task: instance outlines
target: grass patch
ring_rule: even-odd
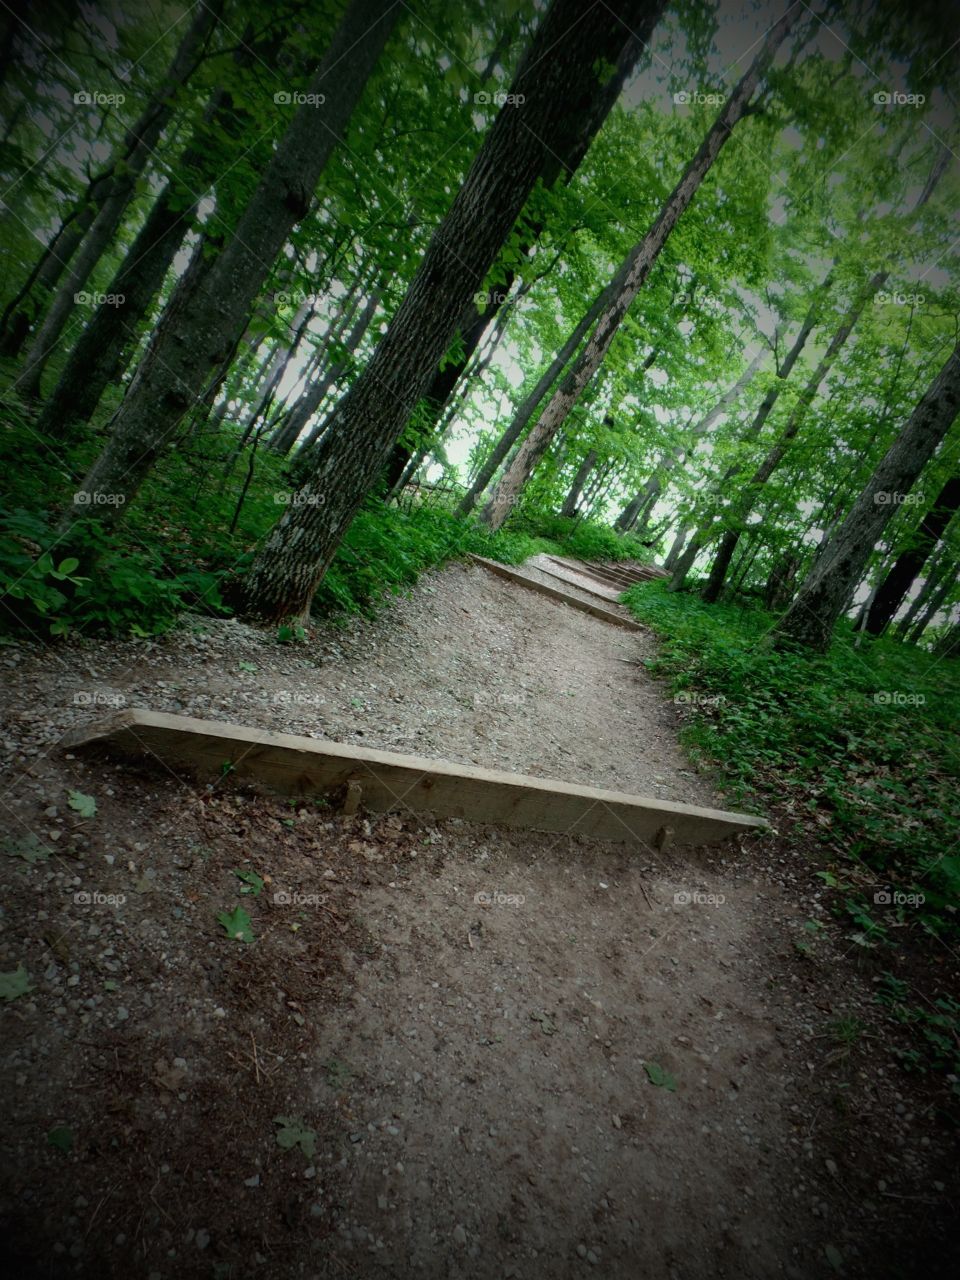
[[[653,628],[662,639],[661,655],[648,666],[670,680],[676,700],[687,705],[690,718],[683,735],[687,745],[718,766],[727,790],[739,805],[775,813],[786,840],[818,851],[829,869],[822,873],[857,926],[858,940],[870,947],[891,941],[894,927],[919,928],[938,935],[957,934],[956,905],[960,891],[960,795],[957,784],[960,755],[960,662],[935,660],[919,649],[882,639],[855,649],[849,627],[841,627],[827,655],[782,652],[763,642],[775,619],[758,607],[728,604],[706,605],[695,596],[668,592],[661,581],[631,587],[624,599],[636,617]]]

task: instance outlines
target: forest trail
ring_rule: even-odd
[[[315,646],[278,646],[271,636],[230,621],[187,626],[155,642],[4,650],[0,661],[18,671],[19,698],[6,708],[5,749],[21,759],[5,805],[28,833],[57,846],[50,861],[16,863],[7,918],[35,990],[12,1005],[3,1073],[14,1119],[5,1159],[22,1170],[30,1205],[10,1206],[26,1264],[52,1245],[96,1274],[115,1275],[124,1255],[140,1275],[275,1277],[610,1277],[691,1280],[717,1276],[814,1278],[834,1273],[833,1255],[855,1276],[883,1242],[837,1174],[843,1146],[817,1089],[812,1004],[841,1011],[852,997],[842,981],[801,969],[789,949],[810,910],[807,878],[746,836],[720,849],[675,854],[400,815],[340,817],[221,787],[211,792],[161,769],[68,757],[50,747],[68,727],[110,708],[109,699],[709,805],[720,800],[677,745],[677,708],[642,668],[655,643],[497,579],[481,568],[456,564],[432,573],[373,620],[322,629]],[[214,921],[238,901],[250,909],[256,945],[235,944]],[[81,1159],[68,1162],[36,1138],[54,1124],[69,1125]],[[276,1145],[278,1116],[314,1134],[301,1151]],[[262,897],[237,898],[236,868],[271,877]],[[97,816],[83,821],[65,803],[68,788],[96,798]],[[119,905],[75,906],[77,889],[121,896]],[[906,1177],[912,1158],[901,1143],[890,1156]]]

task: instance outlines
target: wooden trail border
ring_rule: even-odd
[[[69,750],[99,744],[135,757],[152,757],[172,769],[183,768],[199,776],[253,781],[286,794],[334,795],[341,808],[354,813],[359,805],[374,813],[403,809],[523,829],[567,833],[620,843],[639,843],[661,849],[668,845],[714,844],[735,833],[768,828],[761,818],[562,782],[483,769],[397,753],[358,748],[325,740],[282,734],[241,726],[142,709],[129,709],[65,736],[61,745]]]

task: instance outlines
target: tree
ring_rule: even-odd
[[[23,369],[16,383],[23,396],[37,396],[40,389],[40,376],[76,303],[76,294],[81,290],[114,236],[155,147],[174,112],[178,94],[191,76],[220,17],[224,0],[201,4],[156,92],[124,140],[121,154],[114,162],[108,176],[92,186],[86,207],[74,221],[73,233],[76,243],[72,250],[61,240],[56,249],[57,276],[64,276],[27,351]]]
[[[557,137],[556,145],[545,154],[540,178],[544,189],[549,191],[560,182],[568,182],[579,167],[594,138],[606,119],[644,48],[645,40],[625,25],[621,31],[622,41],[611,71],[586,103],[579,119],[567,118],[565,132]],[[436,371],[424,396],[429,408],[429,425],[420,430],[427,435],[438,420],[489,326],[507,303],[518,270],[509,265],[496,289],[470,301],[459,321],[460,350],[457,355],[448,357]],[[410,460],[412,451],[399,442],[392,451],[387,473],[387,487],[391,489]],[[521,242],[513,252],[520,259],[528,254],[545,229],[542,217],[533,219],[522,231]]]
[[[752,380],[767,353],[762,347],[756,353],[735,383],[730,386],[708,412],[688,430],[683,448],[665,451],[656,464],[653,474],[645,485],[625,507],[615,522],[615,527],[625,531],[633,528],[643,511],[649,511],[662,491],[664,477],[682,462],[686,452],[707,435],[714,425],[742,395]]]
[[[914,581],[921,571],[960,506],[960,475],[953,475],[946,481],[907,547],[899,554],[875,593],[865,621],[865,629],[872,635],[881,635],[893,618]]]
[[[868,302],[874,298],[889,278],[890,270],[884,269],[875,273],[862,289],[844,316],[815,369],[802,390],[777,441],[764,458],[747,484],[743,494],[734,505],[736,524],[724,533],[702,595],[705,602],[712,603],[718,599],[732,558],[746,521],[760,492],[784,458],[821,386],[829,374],[840,351],[848,339]],[[927,204],[949,162],[950,152],[941,146],[938,150],[931,174],[912,211],[914,215]],[[829,289],[829,281],[824,283],[823,292]]]
[[[796,642],[824,652],[828,647],[834,628],[895,508],[896,495],[907,494],[960,413],[960,347],[958,343],[914,410],[904,429],[887,451],[839,529],[835,533],[773,633],[779,642]]]
[[[175,290],[115,420],[107,444],[79,486],[80,493],[112,495],[109,505],[92,498],[82,510],[114,523],[191,407],[214,394],[244,329],[251,306],[293,226],[308,214],[320,174],[347,126],[355,106],[402,10],[390,0],[351,0],[327,51],[228,243],[206,271],[186,275]]]
[[[601,364],[633,300],[645,282],[671,231],[687,208],[739,120],[746,114],[754,91],[798,14],[790,9],[769,32],[760,53],[723,106],[717,118],[644,239],[631,250],[615,277],[617,284],[612,302],[606,307],[584,349],[505,472],[482,516],[491,529],[499,529],[515,504],[520,493],[562,423]]]
[[[583,10],[577,0],[555,0],[544,17],[511,86],[510,97],[501,108],[451,208],[434,235],[404,299],[364,371],[337,406],[316,455],[312,475],[268,537],[243,586],[243,607],[247,613],[269,618],[306,615],[315,589],[353,516],[377,476],[453,338],[463,312],[483,282],[543,169],[545,158],[584,113],[622,47],[624,26],[647,40],[664,6],[662,0],[627,0]]]
[[[143,324],[195,216],[200,196],[210,188],[222,167],[224,150],[220,140],[225,138],[239,151],[244,129],[253,125],[239,92],[221,87],[212,95],[187,144],[173,162],[171,172],[105,291],[106,297],[123,301],[100,305],[72,347],[55,386],[44,401],[37,428],[53,438],[68,438],[75,423],[89,421],[109,383],[120,377]],[[263,52],[251,45],[252,35],[247,30],[233,60],[236,67],[246,69],[254,58],[274,53],[284,33],[282,26]],[[204,246],[210,257],[212,244]]]

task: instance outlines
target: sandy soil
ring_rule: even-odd
[[[154,644],[78,644],[53,651],[5,648],[6,845],[0,971],[25,967],[32,989],[2,1005],[5,1110],[0,1197],[9,1273],[27,1277],[573,1277],[587,1274],[648,1279],[950,1275],[949,1198],[957,1182],[950,1133],[919,1090],[869,1038],[841,1053],[827,1028],[839,1017],[869,1017],[869,981],[831,933],[812,871],[768,837],[675,855],[413,816],[351,817],[93,754],[72,756],[56,748],[63,730],[111,707],[111,699],[711,804],[719,799],[676,744],[676,707],[642,667],[654,644],[473,569],[452,565],[372,621],[320,633],[296,649],[238,624],[198,622]],[[237,941],[216,917],[243,907],[255,941]],[[96,814],[86,818],[67,801],[71,789],[96,799]],[[262,891],[245,894],[237,870],[261,877]]]

